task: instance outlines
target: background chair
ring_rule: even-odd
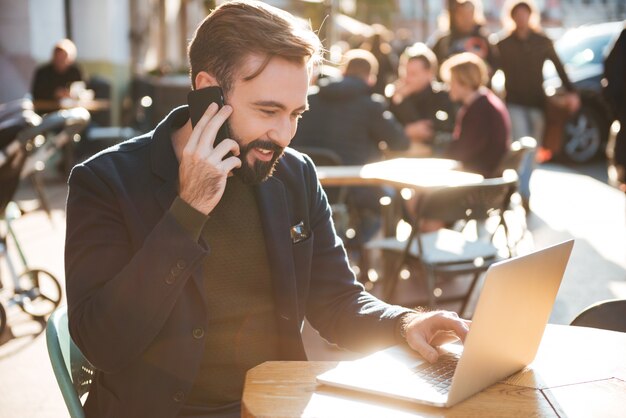
[[[511,250],[508,246],[507,226],[504,220],[504,211],[508,208],[511,196],[517,189],[517,177],[512,171],[510,176],[484,180],[478,184],[443,188],[427,192],[419,197],[416,210],[417,214],[411,225],[411,232],[407,241],[402,242],[393,237],[370,242],[366,246],[367,250],[382,249],[386,254],[393,253],[399,254],[400,258],[393,271],[385,271],[383,278],[385,282],[384,296],[386,300],[391,300],[402,271],[407,266],[411,275],[423,278],[427,293],[427,301],[430,308],[435,306],[435,293],[437,280],[467,274],[473,274],[469,289],[466,294],[459,297],[440,299],[440,301],[462,301],[461,314],[465,311],[468,302],[479,277],[492,263],[511,256]],[[478,226],[475,238],[468,238],[467,231],[445,228],[425,233],[421,231],[422,220],[435,220],[441,220],[445,225],[468,225],[472,223]],[[500,227],[504,230],[505,248],[498,248],[492,240]],[[494,215],[498,225],[492,232],[488,232],[481,226]]]
[[[601,301],[586,308],[578,314],[576,318],[572,321],[570,325],[577,326],[590,327],[622,332],[626,332],[626,299],[617,299],[611,300]]]
[[[71,417],[76,418],[84,418],[84,413],[81,401],[81,397],[89,392],[95,369],[82,354],[69,335],[67,312],[67,306],[62,306],[52,313],[48,321],[46,332],[46,338],[50,360],[58,384]]]
[[[358,212],[350,201],[350,195],[348,186],[341,186],[339,187],[323,187],[326,193],[331,207],[333,219],[337,233],[341,237],[349,252],[354,262],[354,258],[362,265],[364,254],[362,242],[353,243],[352,239],[357,233],[360,217]],[[303,146],[295,147],[298,151],[308,155],[317,166],[337,166],[342,165],[341,157],[334,151],[326,148]]]
[[[506,169],[514,169],[519,175],[519,170],[524,157],[527,153],[537,148],[537,141],[531,137],[527,136],[519,139],[520,140],[513,141],[509,150],[505,155],[496,170],[495,174],[499,176],[503,174]]]

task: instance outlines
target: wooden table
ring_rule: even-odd
[[[316,384],[315,376],[336,366],[338,362],[266,362],[250,370],[247,374],[242,403],[242,417],[370,417],[375,418],[410,417],[532,417],[622,417],[626,415],[626,333],[557,325],[548,325],[535,360],[529,367],[490,387],[451,408],[437,408]]]
[[[78,100],[68,99],[64,99],[60,100],[34,100],[33,105],[36,112],[42,114],[64,109],[69,109],[79,107],[84,108],[91,112],[107,110],[110,108],[110,101],[106,99]]]
[[[320,182],[324,186],[346,186],[387,185],[397,187],[408,187],[420,189],[478,183],[483,180],[482,175],[459,171],[459,162],[454,160],[433,158],[398,158],[360,166],[320,166],[316,168]]]

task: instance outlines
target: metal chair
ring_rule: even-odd
[[[383,276],[385,283],[384,297],[388,300],[392,299],[402,270],[407,266],[411,274],[423,278],[427,293],[427,304],[434,308],[436,300],[435,290],[437,279],[468,274],[473,275],[468,292],[460,297],[441,299],[439,301],[463,301],[459,314],[464,312],[479,277],[490,265],[500,260],[511,256],[511,250],[508,246],[508,229],[503,215],[509,204],[511,195],[517,190],[517,177],[513,172],[508,177],[487,179],[478,184],[442,188],[426,193],[418,199],[417,212],[411,226],[411,232],[406,242],[399,241],[394,237],[373,241],[365,245],[368,250],[379,249],[391,253],[399,254],[400,258],[390,275],[388,270]],[[473,220],[478,227],[493,216],[497,216],[497,228],[492,232],[477,235],[477,239],[468,239],[462,230],[443,228],[433,232],[422,232],[420,226],[423,220],[440,220],[446,225],[468,224]],[[496,247],[492,239],[502,226],[507,244],[506,249]]]
[[[531,137],[527,136],[512,142],[510,149],[504,156],[495,172],[496,176],[499,176],[503,174],[505,170],[512,169],[519,173],[520,167],[525,155],[529,152],[537,148],[537,140]]]
[[[69,335],[67,312],[67,306],[62,306],[52,313],[48,321],[46,331],[46,338],[49,356],[56,379],[71,417],[76,418],[85,418],[81,398],[89,392],[95,369],[82,354]]]
[[[577,326],[590,327],[622,332],[626,332],[626,299],[603,300],[586,308],[577,315],[570,325]]]

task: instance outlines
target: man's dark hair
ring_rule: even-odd
[[[431,69],[434,74],[436,74],[438,70],[438,61],[434,52],[423,43],[416,43],[408,47],[407,47],[403,53],[400,58],[400,66],[403,67],[410,61],[416,60],[422,62],[425,69]]]
[[[513,6],[510,12],[510,13],[512,17],[514,13],[521,8],[525,8],[529,13],[532,13],[532,10],[529,4],[523,1],[521,1],[519,2]]]
[[[342,71],[345,76],[355,76],[366,80],[371,76],[376,76],[378,73],[378,62],[375,56],[371,52],[361,49],[354,49],[347,52],[344,56],[343,70]]]
[[[229,91],[245,60],[249,55],[254,54],[265,57],[263,64],[252,73],[244,75],[244,80],[253,79],[263,71],[272,57],[279,57],[295,63],[309,63],[317,61],[320,48],[319,38],[306,26],[286,12],[258,1],[238,0],[222,4],[210,13],[198,27],[189,45],[188,52],[192,85],[195,89],[195,78],[199,72],[205,71],[214,76],[219,84],[225,92]]]

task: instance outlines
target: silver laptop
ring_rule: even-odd
[[[534,359],[560,285],[574,242],[570,240],[527,255],[514,258],[494,264],[488,269],[470,329],[464,344],[447,344],[439,348],[440,360],[433,365],[425,361],[415,352],[400,345],[389,348],[355,361],[340,362],[337,367],[318,376],[316,381],[329,385],[383,395],[405,400],[437,406],[451,406],[522,369]]]

